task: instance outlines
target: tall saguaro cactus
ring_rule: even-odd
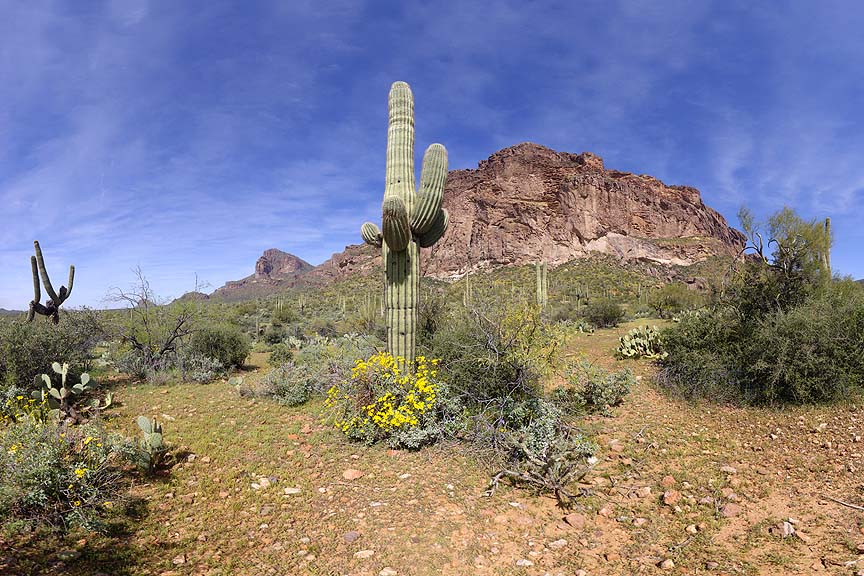
[[[34,299],[29,304],[28,321],[32,321],[37,313],[50,318],[56,325],[59,321],[59,307],[70,296],[73,286],[75,269],[74,265],[70,265],[68,280],[68,287],[61,286],[59,292],[55,292],[46,269],[39,242],[34,240],[35,256],[31,256],[31,264],[34,292]],[[45,305],[41,304],[40,277],[49,296]]]
[[[389,352],[410,362],[414,359],[419,293],[419,266],[420,248],[431,247],[442,237],[448,227],[449,219],[447,211],[442,208],[443,192],[447,174],[447,152],[442,144],[429,145],[424,155],[419,189],[415,190],[414,155],[414,104],[411,89],[406,82],[395,82],[390,89],[385,191],[382,206],[382,229],[369,222],[362,224],[361,235],[366,243],[382,248],[385,270],[387,343]]]

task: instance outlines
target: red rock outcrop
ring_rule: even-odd
[[[744,235],[729,227],[722,215],[703,204],[698,189],[681,186],[668,186],[653,177],[605,169],[602,159],[591,153],[575,154],[561,153],[536,144],[525,143],[497,152],[473,170],[459,170],[449,173],[444,204],[451,214],[449,231],[430,252],[429,273],[440,276],[452,275],[483,267],[522,264],[542,259],[556,265],[596,250],[626,259],[642,259],[685,265],[719,254],[735,255],[743,247]]]
[[[624,260],[646,260],[664,263],[687,265],[714,255],[736,255],[744,245],[744,235],[729,226],[722,216],[702,202],[699,191],[692,187],[667,185],[653,177],[606,169],[601,158],[591,153],[574,154],[555,151],[533,143],[523,143],[497,152],[473,169],[451,171],[448,176],[443,203],[450,213],[450,229],[437,244],[424,252],[422,265],[425,274],[440,277],[452,277],[482,268],[506,265],[520,265],[543,259],[554,266],[595,251],[614,255]],[[338,278],[371,270],[377,265],[378,251],[364,245],[353,245],[316,268],[310,275],[325,278]]]
[[[423,251],[422,273],[441,278],[454,277],[483,268],[532,263],[542,258],[553,266],[595,252],[610,254],[624,260],[641,260],[669,264],[689,265],[715,255],[736,255],[744,245],[744,235],[729,226],[722,216],[702,202],[699,191],[692,187],[667,185],[653,177],[606,169],[601,158],[589,152],[574,154],[555,151],[533,143],[524,143],[498,151],[473,169],[449,172],[443,201],[450,214],[450,228],[434,247]],[[257,296],[299,284],[316,284],[380,270],[380,250],[360,244],[352,245],[315,268],[291,254],[270,248],[256,263],[255,274],[237,282],[229,282],[213,296],[234,299]]]
[[[311,264],[289,253],[276,249],[267,249],[256,262],[254,274],[237,281],[228,281],[225,285],[214,292],[211,297],[224,300],[239,300],[261,296],[286,288],[297,285],[302,276],[314,268]]]

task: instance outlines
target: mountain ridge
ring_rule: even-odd
[[[578,154],[556,151],[538,144],[525,142],[495,152],[472,169],[451,170],[448,174],[443,203],[450,215],[450,228],[434,247],[423,250],[421,266],[423,274],[445,280],[497,266],[513,266],[543,260],[553,266],[597,252],[613,255],[621,260],[646,260],[665,264],[688,265],[716,255],[734,256],[744,247],[744,235],[728,225],[723,216],[703,203],[699,190],[688,186],[669,186],[654,177],[607,169],[601,157],[588,151]],[[256,263],[256,273],[239,281],[229,282],[212,295],[216,297],[229,298],[298,285],[327,283],[355,274],[367,274],[380,267],[380,250],[364,244],[350,245],[318,266],[267,266],[275,255],[280,263],[291,255],[271,248]]]

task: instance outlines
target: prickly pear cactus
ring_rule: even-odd
[[[442,208],[443,192],[447,174],[447,152],[442,144],[431,144],[424,154],[419,190],[415,190],[414,155],[414,130],[413,95],[407,82],[394,82],[389,93],[389,112],[385,191],[382,206],[382,230],[369,221],[361,226],[361,235],[366,243],[382,248],[385,269],[387,342],[389,353],[410,362],[414,359],[419,295],[419,268],[420,248],[431,247],[442,237],[448,227],[449,219],[447,211]]]

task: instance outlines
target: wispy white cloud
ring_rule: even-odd
[[[436,140],[447,144],[452,167],[470,167],[499,148],[527,139],[567,151],[591,150],[602,155],[610,167],[657,175],[668,182],[700,186],[706,201],[731,217],[743,201],[762,214],[789,203],[808,216],[833,215],[839,235],[854,236],[852,217],[864,210],[864,172],[856,151],[862,150],[861,78],[856,69],[863,50],[864,9],[833,1],[817,7],[792,2],[784,11],[743,2],[634,1],[567,3],[445,1],[422,5],[348,1],[170,3],[164,0],[111,0],[87,6],[55,0],[1,2],[0,77],[0,203],[7,226],[0,231],[0,307],[23,306],[30,297],[28,259],[31,239],[41,239],[52,267],[79,265],[78,302],[96,304],[109,286],[124,284],[134,266],[141,265],[160,294],[176,295],[190,287],[196,272],[214,285],[250,273],[255,259],[265,247],[280,247],[316,263],[358,239],[359,223],[380,218],[386,135],[386,92],[392,80],[408,80],[416,92],[418,169],[423,147]],[[838,261],[864,276],[864,263],[849,249]]]

